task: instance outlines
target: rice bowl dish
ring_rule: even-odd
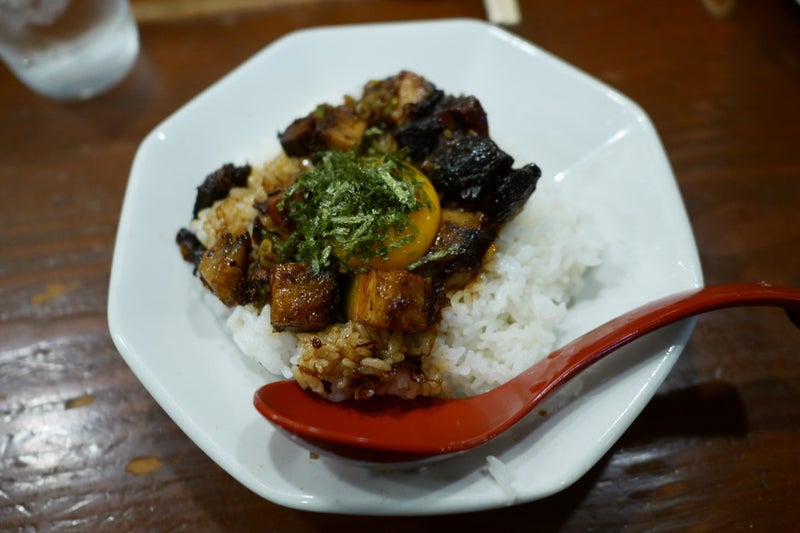
[[[431,355],[433,363],[442,374],[450,395],[463,396],[478,394],[502,384],[550,353],[557,339],[559,325],[568,311],[570,299],[580,290],[587,270],[601,262],[602,246],[598,237],[575,210],[564,204],[556,189],[545,185],[531,198],[523,213],[500,234],[497,254],[485,267],[477,282],[451,295],[449,307],[444,309],[438,337]],[[204,300],[215,312],[242,353],[252,358],[272,375],[292,378],[291,365],[297,354],[297,338],[293,333],[271,331],[268,306],[260,311],[251,306],[238,306],[230,310],[206,292]]]
[[[598,237],[602,247],[602,262],[584,274],[585,286],[574,298],[559,327],[560,344],[642,302],[702,284],[702,275],[688,220],[667,159],[651,121],[635,102],[511,33],[479,21],[449,20],[305,29],[274,42],[158,125],[142,142],[136,154],[121,215],[109,290],[108,324],[116,347],[141,383],[178,426],[219,466],[259,496],[286,507],[325,512],[360,514],[422,515],[482,510],[508,505],[511,492],[515,503],[529,502],[565,489],[591,468],[635,419],[663,381],[685,344],[693,323],[678,325],[626,349],[582,378],[580,390],[568,387],[556,394],[545,418],[536,413],[524,427],[485,450],[504,463],[510,491],[501,491],[487,473],[484,454],[471,454],[412,473],[386,473],[310,458],[308,450],[284,438],[252,408],[252,392],[265,382],[279,379],[241,354],[219,317],[218,305],[175,253],[174,228],[186,223],[192,190],[200,176],[226,161],[261,163],[275,156],[279,148],[269,124],[284,123],[325,94],[334,98],[380,70],[403,68],[411,55],[417,68],[453,88],[474,88],[494,113],[497,137],[517,158],[539,160],[546,173],[536,194],[559,196],[592,239]],[[514,71],[515,84],[496,83]],[[295,68],[298,56],[308,62],[306,70]],[[271,83],[276,79],[292,80],[289,85]],[[343,66],[340,57],[355,59]]]
[[[559,200],[556,190],[536,191],[541,171],[533,162],[521,167],[489,137],[489,116],[476,96],[444,92],[428,79],[404,69],[395,75],[366,82],[360,97],[345,95],[341,104],[322,103],[278,133],[283,152],[261,166],[227,163],[207,176],[198,187],[192,221],[175,236],[182,255],[203,283],[230,311],[224,322],[238,347],[274,375],[295,379],[300,386],[330,400],[365,399],[385,393],[402,397],[477,395],[505,382],[553,350],[558,326],[588,267],[599,264],[600,247],[572,208]]]

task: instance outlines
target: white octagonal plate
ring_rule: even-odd
[[[536,162],[543,170],[543,179],[578,209],[603,239],[603,259],[570,309],[564,328],[566,341],[620,313],[656,297],[702,285],[702,275],[692,233],[670,166],[650,120],[635,103],[603,84],[503,29],[473,19],[303,29],[276,41],[171,115],[143,140],[133,163],[119,226],[111,276],[108,317],[113,340],[129,366],[160,405],[201,449],[244,485],[264,498],[285,506],[316,511],[359,514],[436,514],[479,510],[535,500],[557,492],[575,482],[600,459],[646,405],[678,357],[694,325],[690,320],[642,339],[589,370],[583,378],[559,391],[545,406],[548,416],[533,414],[508,434],[473,452],[417,470],[389,471],[359,467],[312,455],[274,430],[252,407],[253,392],[270,377],[240,356],[221,325],[201,302],[190,267],[182,261],[173,236],[190,218],[196,187],[206,175],[224,163],[260,163],[278,154],[277,132],[321,102],[339,102],[344,94],[359,94],[362,83],[407,69],[425,76],[446,92],[476,94],[488,113],[493,139],[519,162]]]

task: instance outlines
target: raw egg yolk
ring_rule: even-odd
[[[384,244],[389,245],[413,234],[414,239],[402,246],[391,249],[386,257],[376,256],[367,261],[353,260],[349,262],[350,266],[386,270],[396,270],[405,269],[408,265],[421,258],[428,250],[433,243],[439,228],[441,213],[438,196],[434,187],[424,174],[417,169],[410,165],[404,165],[405,179],[413,179],[421,182],[421,187],[417,190],[424,192],[424,195],[417,192],[417,199],[423,204],[420,209],[410,214],[406,230],[398,235],[390,235]]]

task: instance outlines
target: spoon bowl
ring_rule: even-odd
[[[617,349],[648,333],[681,320],[717,309],[746,306],[771,306],[785,309],[791,321],[800,328],[800,289],[775,286],[764,283],[719,285],[687,291],[659,299],[632,310],[596,328],[558,349],[511,380],[483,394],[462,398],[437,398],[423,397],[408,401],[389,395],[365,400],[331,402],[302,389],[291,379],[261,386],[254,395],[254,405],[263,416],[286,433],[314,448],[360,462],[391,464],[407,464],[446,458],[482,445],[513,426],[550,394],[585,369]]]

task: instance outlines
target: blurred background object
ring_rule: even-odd
[[[0,0],[0,56],[17,78],[31,89],[44,96],[57,99],[88,99],[116,85],[131,70],[140,49],[138,31],[127,0]]]

